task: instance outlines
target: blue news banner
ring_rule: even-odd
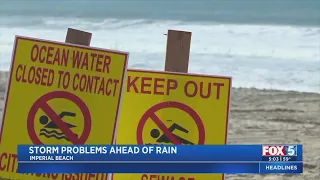
[[[128,146],[122,145],[107,145],[109,146],[97,145],[69,146],[58,145],[18,145],[18,172],[21,173],[209,173],[213,174],[215,173],[236,174],[240,173],[253,174],[285,173],[294,174],[303,172],[302,153],[302,145],[205,145],[183,146],[147,145],[142,146],[138,145],[132,145]]]

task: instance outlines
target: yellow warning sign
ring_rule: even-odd
[[[7,91],[6,103],[3,115],[0,146],[0,179],[8,178],[24,180],[33,179],[55,179],[64,180],[93,178],[98,180],[107,179],[107,174],[59,174],[27,175],[17,174],[17,144],[113,144],[115,129],[118,119],[118,114],[122,93],[122,88],[127,67],[127,61],[128,53],[81,46],[23,37],[16,37],[11,68],[11,73]]]
[[[180,144],[184,145],[213,144],[226,144],[231,84],[231,78],[229,77],[174,73],[132,70],[129,70],[125,87],[124,99],[122,104],[121,117],[119,123],[116,144],[164,144],[169,145]],[[113,174],[113,180],[177,180],[220,180],[225,177],[221,174],[210,175],[194,174]]]

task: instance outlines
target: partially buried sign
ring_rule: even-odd
[[[118,117],[119,106],[122,95],[122,87],[127,67],[128,53],[60,43],[23,37],[16,37],[11,68],[11,73],[7,91],[6,103],[3,115],[0,150],[0,178],[24,179],[58,179],[69,180],[94,179],[101,180],[107,179],[107,174],[63,174],[25,175],[17,174],[17,144],[112,144],[114,140],[114,132]]]
[[[227,139],[227,131],[231,84],[231,77],[188,74],[133,70],[128,70],[127,82],[125,88],[124,99],[122,105],[120,122],[119,123],[116,144],[164,144],[168,145],[173,144],[191,145],[204,144],[225,144]],[[220,180],[224,178],[223,174],[208,175],[200,174],[113,174],[113,180],[126,180],[124,179],[136,180]]]

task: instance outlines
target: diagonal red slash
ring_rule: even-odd
[[[179,139],[170,131],[169,130],[158,117],[155,113],[153,113],[149,116],[155,123],[163,132],[173,143],[177,145],[181,145],[181,143]]]
[[[78,137],[75,135],[67,125],[59,116],[46,102],[44,102],[41,107],[41,108],[48,116],[60,129],[73,144],[82,144],[79,141]]]

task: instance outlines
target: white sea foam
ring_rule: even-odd
[[[238,87],[249,87],[304,91],[316,92],[320,92],[320,28],[316,27],[292,27],[288,26],[254,25],[242,25],[198,23],[186,23],[175,21],[128,20],[107,19],[99,21],[98,20],[92,21],[80,19],[71,19],[45,18],[37,22],[34,26],[25,24],[20,26],[15,22],[10,23],[0,20],[0,62],[1,70],[8,70],[11,57],[14,35],[21,35],[59,41],[64,41],[67,28],[71,27],[93,32],[92,46],[111,49],[121,50],[130,52],[129,67],[136,68],[162,70],[164,66],[165,51],[166,45],[166,38],[163,34],[167,33],[167,29],[172,29],[183,30],[192,32],[192,39],[189,72],[234,76],[233,86]]]

